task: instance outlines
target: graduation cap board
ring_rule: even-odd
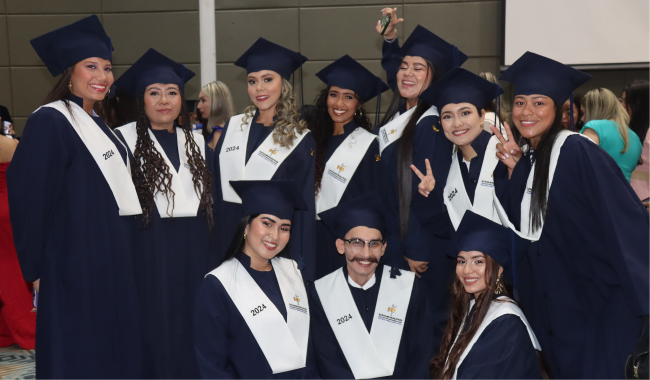
[[[112,60],[113,47],[110,39],[105,32],[101,23],[95,14],[68,25],[32,39],[30,42],[36,52],[53,76],[57,76],[63,73],[66,69],[87,58],[96,57],[108,60]]]
[[[176,84],[183,91],[185,83],[195,76],[194,72],[188,69],[183,65],[174,61],[160,53],[154,49],[150,49],[142,56],[125,72],[120,77],[115,83],[116,86],[138,97],[143,94],[147,86],[155,83],[170,84]]]
[[[461,68],[454,68],[434,83],[431,84],[420,96],[420,97],[436,107],[440,112],[446,104],[470,103],[476,106],[479,110],[496,98],[501,95],[504,91],[499,85],[486,80],[475,74]]]
[[[292,73],[306,62],[307,58],[299,53],[291,50],[260,37],[242,56],[237,59],[235,65],[246,69],[247,73],[256,72],[264,70],[270,70],[277,73],[287,80],[291,77]]]
[[[449,43],[420,25],[417,25],[400,50],[401,57],[410,56],[418,56],[430,61],[440,70],[444,73],[455,67],[459,67],[466,61],[468,57],[454,45]]]
[[[382,234],[385,241],[386,237],[386,220],[379,201],[374,193],[369,193],[340,204],[335,207],[320,213],[319,217],[338,239],[343,239],[350,230],[357,227],[362,226],[379,230]]]
[[[329,87],[334,86],[354,91],[359,97],[363,104],[374,97],[379,95],[390,88],[378,77],[348,55],[345,55],[327,66],[315,75]]]
[[[295,210],[307,210],[307,205],[302,194],[299,190],[294,181],[276,180],[261,180],[257,181],[230,181],[230,184],[242,200],[242,204],[244,215],[270,214],[281,219],[291,220]]]

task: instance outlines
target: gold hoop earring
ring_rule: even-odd
[[[499,295],[503,292],[504,288],[503,283],[501,280],[501,274],[499,274],[496,283],[496,288],[494,292],[497,295]]]
[[[105,97],[108,97],[110,94],[110,87],[108,91],[108,92]]]

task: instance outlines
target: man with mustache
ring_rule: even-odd
[[[337,238],[336,247],[340,254],[345,255],[346,265],[316,281],[309,291],[309,301],[312,306],[311,332],[319,370],[322,378],[340,379],[345,378],[429,378],[429,360],[437,347],[432,347],[433,325],[427,322],[431,318],[427,300],[421,292],[419,283],[413,272],[398,270],[382,263],[387,244],[385,240],[388,225],[375,195],[370,193],[339,205],[318,215]]]

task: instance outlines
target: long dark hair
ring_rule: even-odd
[[[552,148],[557,136],[564,128],[561,122],[562,116],[562,107],[556,104],[554,120],[550,128],[541,138],[535,150],[535,166],[531,197],[530,211],[532,227],[532,231],[535,231],[542,227],[547,212],[548,200],[548,182]],[[512,129],[513,136],[520,147],[527,144],[532,147],[529,140],[522,137],[517,128]]]
[[[430,362],[430,374],[433,379],[452,379],[460,358],[484,320],[492,302],[515,302],[504,300],[498,300],[496,292],[499,264],[488,255],[484,255],[485,259],[485,279],[487,287],[479,296],[475,298],[474,312],[467,330],[459,334],[465,318],[468,314],[470,302],[472,297],[465,289],[457,275],[451,287],[451,313],[443,337],[439,352]],[[541,356],[537,352],[543,377],[548,378]],[[512,298],[507,283],[500,295]],[[503,275],[499,281],[504,281]]]
[[[159,192],[163,193],[168,201],[171,199],[170,206],[173,211],[175,194],[171,188],[172,175],[162,155],[157,151],[148,131],[150,123],[145,111],[144,96],[137,98],[139,113],[136,123],[137,139],[134,155],[135,163],[133,167],[132,175],[143,212],[143,223],[145,227],[149,225],[155,194]],[[213,215],[212,210],[213,204],[211,174],[204,159],[201,155],[200,150],[193,138],[184,96],[181,91],[181,108],[179,125],[186,137],[185,147],[195,192],[200,196],[200,208],[205,215],[210,229],[213,225]]]
[[[227,250],[225,255],[220,264],[228,260],[241,254],[242,251],[245,244],[245,240],[244,238],[246,226],[250,225],[260,214],[254,214],[252,215],[248,215],[243,217],[238,224],[233,238]],[[290,250],[291,239],[282,251],[278,253],[275,257],[291,258]]]
[[[413,162],[413,140],[415,135],[417,123],[419,119],[431,106],[426,100],[418,99],[417,105],[410,117],[405,127],[399,140],[399,146],[397,156],[397,178],[399,205],[399,219],[400,235],[403,239],[408,231],[408,227],[412,194],[412,172],[410,167]],[[427,66],[427,82],[430,78],[431,85],[441,77],[441,71],[429,61],[425,59]],[[396,91],[389,107],[389,113],[395,105],[395,112],[401,103],[407,101]],[[385,116],[382,122],[382,126],[389,120]],[[426,89],[422,87],[422,92]]]
[[[109,128],[116,128],[134,121],[138,118],[139,112],[137,100],[135,96],[117,87],[113,90],[117,92],[113,98],[108,97],[104,100],[106,112],[105,119]]]
[[[320,188],[325,165],[324,158],[327,140],[334,133],[334,123],[328,112],[328,108],[327,101],[330,89],[329,85],[326,89],[322,90],[316,99],[315,105],[306,117],[307,126],[311,132],[316,141],[315,176],[315,193],[318,194]],[[363,129],[372,133],[372,125],[358,95],[355,92],[354,96],[359,102],[359,107],[355,113],[353,120]]]
[[[650,123],[650,107],[649,82],[645,80],[636,80],[625,87],[624,91],[626,95],[626,103],[630,108],[632,112],[630,119],[629,126],[638,136],[642,143],[646,136]]]

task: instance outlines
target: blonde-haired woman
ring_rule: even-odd
[[[503,133],[503,123],[507,118],[506,104],[503,93],[498,98],[493,100],[485,106],[485,117],[483,127],[484,130],[492,134],[491,126],[495,126],[499,131]],[[496,76],[490,72],[480,72],[479,76],[488,81],[499,85],[499,82]],[[496,112],[499,111],[498,124],[495,124]]]
[[[581,133],[591,138],[595,143],[599,145],[613,158],[624,174],[629,183],[632,171],[636,168],[642,149],[642,145],[637,134],[629,128],[629,116],[624,107],[610,90],[603,88],[598,88],[587,93],[584,98],[586,110],[585,117],[586,125],[582,128]]]
[[[226,84],[220,81],[215,81],[207,84],[201,88],[197,108],[203,119],[208,120],[203,126],[203,135],[207,145],[212,153],[216,146],[226,122],[235,114],[235,109],[230,91]]]
[[[234,64],[247,70],[247,87],[251,104],[242,114],[231,117],[224,129],[215,149],[213,171],[215,179],[214,193],[215,205],[215,223],[218,229],[218,255],[222,257],[234,235],[237,226],[243,215],[240,198],[231,186],[229,180],[293,180],[301,190],[305,201],[309,200],[306,210],[298,211],[293,217],[292,234],[297,237],[292,240],[293,259],[298,263],[304,278],[310,281],[314,279],[315,263],[314,229],[315,225],[314,173],[315,169],[314,151],[316,144],[305,124],[300,118],[290,81],[293,72],[308,59],[304,56],[260,37]],[[278,248],[270,244],[264,248],[272,251]]]

